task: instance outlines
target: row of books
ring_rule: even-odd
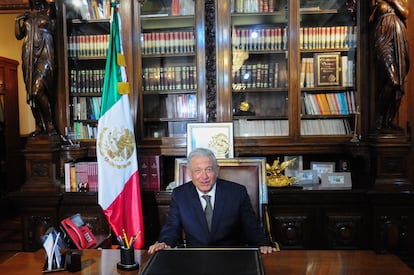
[[[68,36],[68,53],[69,57],[99,57],[106,56],[108,48],[109,38],[109,34],[101,34],[97,35],[74,35]]]
[[[101,93],[104,81],[104,77],[105,71],[104,69],[87,69],[83,70],[71,69],[70,72],[70,93]]]
[[[272,28],[232,28],[232,48],[237,49],[254,51],[265,50],[287,50],[287,28],[282,28],[274,27]]]
[[[329,75],[331,84],[327,83],[331,86],[335,86],[340,85],[343,87],[354,87],[354,62],[345,55],[341,56],[337,53],[338,63],[334,65],[333,72]],[[318,84],[315,79],[318,77],[318,73],[322,74],[320,70],[321,70],[320,65],[315,61],[317,54],[313,57],[303,57],[301,60],[300,83],[300,88],[313,88],[319,85]],[[326,83],[323,85],[326,86]]]
[[[276,88],[281,87],[279,79],[280,67],[280,63],[259,63],[257,64],[249,64],[243,65],[237,70],[233,70],[233,88],[239,87],[248,88]]]
[[[169,95],[165,98],[166,109],[168,118],[197,118],[197,96],[194,94],[173,94]]]
[[[162,166],[162,155],[138,155],[138,167],[140,179],[140,185],[142,190],[146,190],[159,191],[160,189],[160,185],[163,171]]]
[[[245,137],[254,136],[287,136],[289,133],[289,125],[288,120],[253,120],[239,119],[233,121],[234,133],[235,136]]]
[[[315,120],[301,120],[301,135],[347,135],[352,134],[352,130],[348,119],[317,119]]]
[[[96,161],[86,161],[82,162],[68,162],[64,164],[64,174],[65,192],[98,192],[98,165]],[[140,178],[140,185],[142,190],[150,190],[159,191],[162,174],[162,163],[160,155],[138,156],[138,166]]]
[[[65,187],[65,192],[98,192],[98,167],[97,162],[68,162],[64,164],[65,179],[64,177]]]
[[[314,49],[337,48],[355,48],[357,40],[357,26],[333,26],[329,27],[308,27],[300,28],[300,49]]]
[[[332,26],[330,27],[318,27],[300,28],[300,48],[304,49],[344,48],[355,48],[357,39],[357,26]],[[262,28],[258,29],[246,28],[232,28],[232,47],[237,49],[252,50],[287,50],[287,28]]]
[[[173,32],[149,32],[141,34],[142,48],[142,54],[165,54],[169,53],[171,54],[182,53],[193,53],[195,50],[195,40],[193,31],[177,31]]]
[[[173,90],[177,90],[186,89],[193,90],[197,88],[196,77],[196,66],[172,66],[168,67],[149,67],[143,68],[143,91],[156,91]]]
[[[256,136],[289,136],[289,125],[288,120],[252,120],[240,119],[238,120],[234,120],[233,124],[235,136],[243,137]],[[348,119],[318,119],[314,120],[301,120],[301,135],[345,135],[352,134],[352,130]]]
[[[303,108],[302,113],[312,115],[343,115],[354,114],[357,112],[356,93],[355,91],[344,91],[346,92],[332,93],[304,93],[302,100],[303,104]]]
[[[97,123],[88,123],[80,121],[74,121],[73,124],[73,134],[75,139],[96,139],[97,135]]]
[[[237,13],[248,13],[261,12],[259,13],[268,12],[273,12],[278,9],[275,7],[275,3],[278,3],[278,1],[272,0],[233,0],[232,3],[234,7],[232,7],[232,11],[234,11]]]
[[[72,110],[73,120],[97,120],[100,118],[101,98],[102,97],[79,97],[75,96],[73,97],[72,98]]]

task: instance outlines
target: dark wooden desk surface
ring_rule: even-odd
[[[414,274],[414,272],[397,257],[393,255],[380,255],[370,251],[341,251],[335,250],[325,251],[303,250],[286,250],[267,255],[263,255],[263,262],[266,275],[281,274],[342,274],[374,274],[395,275]],[[117,274],[138,274],[140,270],[132,271],[125,271],[117,270],[116,264],[119,260],[119,250],[105,250],[84,250],[82,257],[82,271],[74,273],[65,271],[51,274],[102,274],[106,275]],[[45,257],[43,249],[36,252],[19,252],[9,259],[0,265],[0,274],[7,274],[24,275],[31,274],[42,274]],[[136,257],[143,267],[150,256],[144,251],[136,251]]]

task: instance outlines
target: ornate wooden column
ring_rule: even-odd
[[[397,122],[396,118],[398,114],[401,101],[405,93],[405,83],[409,69],[409,59],[407,38],[406,21],[408,14],[408,0],[400,1],[372,1],[370,23],[368,31],[371,46],[375,49],[371,57],[371,64],[373,64],[370,99],[371,104],[370,117],[370,131],[368,138],[372,147],[373,173],[375,177],[375,189],[382,189],[411,189],[414,187],[407,181],[407,170],[411,135],[409,127],[406,132],[400,126],[408,122]]]

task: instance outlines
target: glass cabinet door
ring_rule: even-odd
[[[235,137],[270,136],[289,136],[289,104],[288,81],[288,25],[287,1],[253,1],[233,0],[231,4],[231,37],[232,59],[232,97],[234,132]]]
[[[300,132],[301,136],[322,135],[345,136],[353,134],[355,130],[356,116],[358,112],[358,96],[356,75],[358,30],[357,25],[357,10],[356,1],[348,0],[322,1],[318,0],[300,0],[299,19],[300,24],[299,33],[300,69],[299,75],[300,83],[301,111]]]
[[[140,8],[139,26],[140,48],[139,54],[140,64],[138,82],[141,89],[140,96],[140,122],[143,130],[141,134],[144,139],[153,138],[159,138],[186,137],[186,123],[198,121],[200,115],[199,111],[200,99],[199,95],[203,89],[198,83],[200,65],[197,57],[203,54],[203,46],[197,44],[197,33],[196,24],[199,24],[196,14],[197,4],[201,7],[199,1],[188,0],[182,1],[175,1],[147,0]]]
[[[98,120],[100,116],[100,111],[102,91],[105,70],[106,58],[109,40],[110,24],[110,10],[108,5],[105,9],[100,9],[100,13],[88,12],[93,10],[90,2],[86,2],[77,6],[70,4],[64,6],[65,21],[64,26],[65,44],[66,54],[65,52],[67,78],[66,89],[68,92],[68,99],[69,109],[65,134],[71,139],[93,142],[96,138]]]

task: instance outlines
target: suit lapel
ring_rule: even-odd
[[[224,210],[225,204],[225,196],[224,196],[221,183],[219,179],[217,179],[216,185],[216,189],[213,214],[212,222],[211,233],[215,232],[219,226],[219,221],[221,220],[221,216]]]

